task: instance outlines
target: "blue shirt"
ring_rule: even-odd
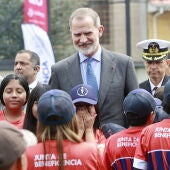
[[[92,57],[94,60],[92,60],[91,64],[95,75],[96,77],[97,82],[98,86],[98,90],[100,86],[100,81],[101,65],[101,46],[98,50]],[[86,78],[87,62],[88,61],[86,61],[88,57],[87,57],[81,53],[79,52],[80,61],[80,65],[81,73],[84,85],[85,84],[87,84]]]

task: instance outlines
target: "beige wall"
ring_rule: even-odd
[[[158,18],[157,16],[154,23],[154,20],[155,15],[156,17],[156,13],[152,13],[148,15],[148,28],[149,38],[155,38],[164,39],[170,41],[170,13],[169,11],[165,11],[165,12],[159,14],[159,11],[157,14],[158,14]],[[156,26],[155,24],[156,28],[156,31],[154,31],[155,29],[154,24],[155,22]],[[157,36],[154,36],[155,35]]]

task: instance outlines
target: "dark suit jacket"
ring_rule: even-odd
[[[100,125],[106,123],[116,123],[120,125],[125,126],[125,124],[122,103],[125,96],[132,90],[138,88],[138,84],[134,67],[131,57],[121,54],[111,52],[103,48],[101,58],[101,73],[99,93],[98,106],[99,111],[98,115],[98,119],[100,123]],[[80,67],[80,63],[78,53],[75,54],[63,60],[56,63],[52,66],[51,77],[49,83],[52,89],[56,88],[61,89],[69,93],[73,87],[79,84],[83,84]]]
[[[148,80],[144,81],[139,84],[139,87],[144,89],[151,93],[152,95],[151,87],[149,82],[149,78]],[[169,80],[169,76],[166,75],[164,78],[162,83],[161,86],[164,86],[167,81]]]

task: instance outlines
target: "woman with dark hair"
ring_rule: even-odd
[[[38,101],[41,95],[49,89],[48,86],[49,85],[41,84],[37,86],[31,91],[27,104],[26,111],[26,113],[24,123],[24,124],[23,128],[29,130],[35,134],[36,134],[37,118],[37,107]]]
[[[25,116],[24,112],[23,111],[23,107],[26,103],[28,99],[29,95],[29,88],[28,83],[25,78],[24,78],[19,75],[13,74],[9,74],[2,80],[0,88],[0,98],[1,102],[4,106],[4,109],[0,111],[0,120],[5,120],[9,122],[19,128],[23,128],[23,124]]]

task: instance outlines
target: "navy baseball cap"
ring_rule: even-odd
[[[140,118],[148,116],[150,113],[151,112],[155,110],[156,105],[156,101],[155,101],[153,96],[147,91],[144,89],[139,89],[141,88],[137,89],[136,89],[130,92],[129,93],[125,98],[123,102],[123,106],[125,115],[128,113],[134,113],[138,115],[139,117]]]
[[[101,129],[105,137],[107,138],[114,134],[123,130],[127,128],[124,128],[123,126],[113,123],[107,123],[102,125],[101,124]]]
[[[38,104],[38,117],[39,121],[45,125],[61,125],[66,123],[70,121],[76,112],[76,109],[69,94],[66,92],[61,90],[55,89],[45,92],[40,98]]]
[[[83,102],[88,103],[93,105],[97,104],[98,99],[96,90],[91,86],[86,84],[80,84],[76,86],[71,90],[70,94],[72,99],[72,100],[74,104],[79,102]]]

